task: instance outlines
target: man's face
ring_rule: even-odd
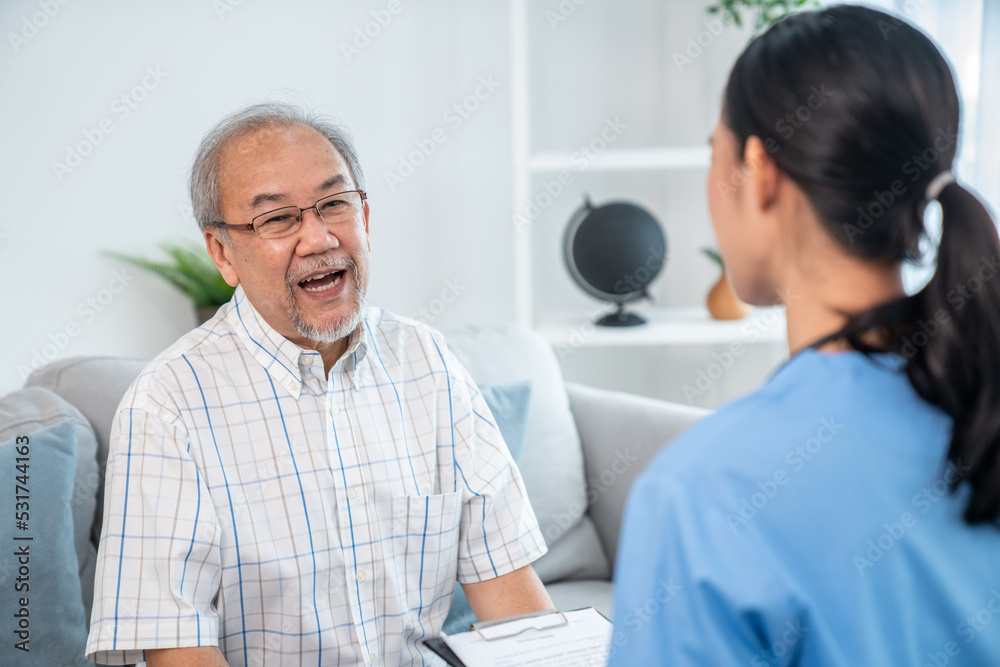
[[[220,240],[218,228],[206,230],[208,246],[224,278],[232,285],[241,284],[252,304],[275,330],[302,347],[315,349],[317,342],[331,343],[351,333],[358,321],[369,279],[368,205],[365,201],[363,210],[352,220],[325,224],[313,210],[304,211],[301,226],[291,235],[275,239],[263,239],[251,231],[229,230],[230,245]],[[258,215],[287,205],[309,206],[325,196],[356,188],[345,160],[324,136],[306,125],[270,126],[240,138],[224,149],[220,162],[219,185],[223,218],[229,224],[247,224]]]

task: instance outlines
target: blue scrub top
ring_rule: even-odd
[[[797,355],[761,389],[702,420],[660,452],[631,488],[616,563],[612,666],[695,665],[893,666],[1000,665],[1000,530],[987,526],[969,527],[961,521],[967,493],[949,494],[947,483],[968,470],[945,462],[952,419],[917,396],[905,375],[900,358],[881,354],[871,359],[857,352],[822,353],[809,349]]]

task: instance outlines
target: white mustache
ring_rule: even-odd
[[[355,262],[350,258],[336,258],[332,257],[326,258],[321,258],[323,257],[308,261],[305,265],[301,266],[292,274],[286,277],[286,283],[290,290],[293,290],[303,277],[318,270],[325,269],[334,271],[338,271],[352,269],[355,275],[357,274],[357,267]]]

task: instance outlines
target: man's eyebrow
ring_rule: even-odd
[[[346,184],[346,177],[342,174],[338,174],[323,182],[317,190],[327,190],[337,186]]]
[[[251,201],[251,208],[255,208],[264,203],[275,202],[280,203],[285,200],[285,195],[278,193],[262,193],[253,197]],[[329,190],[336,186],[343,185],[348,181],[343,174],[338,174],[329,178],[321,184],[317,190],[322,191]]]
[[[260,204],[268,202],[280,202],[285,199],[285,195],[274,193],[263,193],[255,196],[251,201],[251,208],[257,208]]]

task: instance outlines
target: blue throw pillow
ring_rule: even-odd
[[[532,384],[530,380],[502,383],[481,387],[480,390],[491,412],[511,455],[515,463],[519,464],[525,443],[531,395]]]
[[[480,387],[480,391],[492,414],[514,462],[519,463],[524,448],[531,394],[531,381],[525,381],[502,383]],[[448,634],[466,631],[477,619],[469,604],[461,586],[456,584],[452,603],[449,614],[444,623],[443,631]]]
[[[6,478],[0,486],[4,494],[0,507],[12,509],[0,524],[0,540],[3,554],[0,558],[0,587],[3,603],[0,612],[0,664],[21,666],[92,665],[84,656],[87,633],[74,540],[72,505],[75,469],[77,464],[76,420],[69,419],[0,443],[0,473]]]

